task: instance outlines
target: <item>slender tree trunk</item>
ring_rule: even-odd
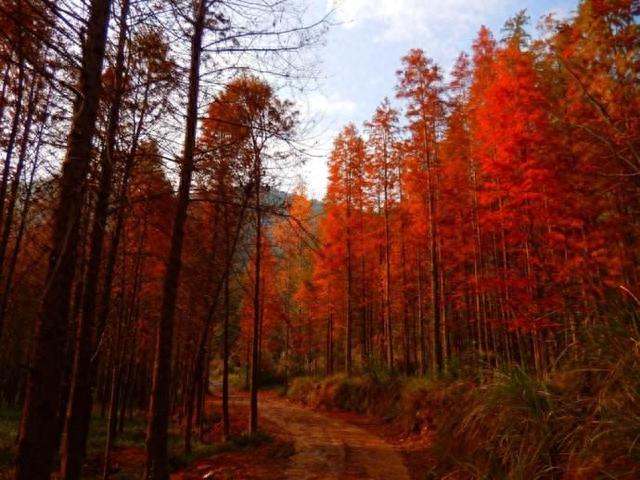
[[[224,299],[223,338],[223,361],[222,384],[222,406],[223,428],[223,441],[229,441],[230,437],[229,393],[229,329],[230,303],[229,280],[228,275],[224,280]]]
[[[116,137],[119,121],[123,93],[124,59],[127,30],[127,20],[129,8],[129,0],[123,0],[120,15],[120,27],[115,68],[115,83],[113,99],[110,108],[105,143],[100,160],[101,172],[100,181],[91,230],[90,248],[82,304],[82,312],[77,331],[71,394],[67,411],[66,428],[62,456],[62,477],[67,480],[76,480],[80,478],[82,466],[85,456],[92,402],[92,392],[95,382],[95,369],[92,365],[91,357],[94,349],[95,337],[96,297],[97,299],[99,277],[108,212],[108,204],[112,187],[113,167]]]
[[[200,383],[202,374],[202,368],[199,351],[195,359],[196,363],[192,377],[185,386],[187,390],[185,397],[186,397],[185,411],[185,426],[184,449],[185,455],[190,455],[192,450],[191,444],[193,423],[194,410],[198,383]],[[204,338],[203,343],[206,343],[206,339],[208,336],[208,331],[204,333]]]
[[[7,309],[13,283],[13,278],[26,227],[28,214],[30,209],[34,183],[39,164],[40,152],[43,142],[44,123],[40,128],[37,137],[38,138],[33,156],[33,165],[30,172],[26,190],[26,194],[21,207],[20,220],[9,262],[0,304],[0,318],[4,319],[6,316]],[[51,90],[46,101],[44,112],[44,116],[46,117],[48,110],[50,100]],[[1,327],[0,329],[0,337],[1,335]]]
[[[22,119],[23,99],[25,87],[25,59],[21,52],[22,34],[19,35],[18,52],[19,59],[18,68],[18,80],[17,91],[11,129],[7,141],[7,145],[5,153],[2,176],[0,182],[0,225],[2,225],[4,217],[6,195],[11,167],[11,163],[20,124]],[[34,78],[33,82],[38,82]],[[0,258],[3,262],[4,259]]]
[[[393,369],[394,358],[393,357],[393,337],[391,313],[391,257],[389,205],[388,182],[388,166],[387,149],[385,143],[384,150],[384,181],[383,198],[384,204],[383,208],[384,224],[384,236],[385,240],[384,244],[385,262],[384,302],[384,327],[386,343],[386,359],[388,368]],[[403,341],[405,348],[405,356],[408,349],[406,343],[406,327],[403,330]]]
[[[403,174],[404,166],[400,163],[397,170],[398,186],[400,226],[399,224],[400,242],[400,248],[402,284],[402,296],[403,328],[403,338],[405,345],[405,373],[408,374],[411,367],[409,345],[408,322],[407,279],[407,266],[406,243],[406,224],[404,212],[401,210],[404,203]],[[413,338],[414,356],[418,357],[414,360],[417,364],[419,359],[421,373],[424,365],[424,358],[420,357],[423,353],[422,349],[422,338],[417,337],[422,334],[422,307],[418,306],[420,314],[417,319],[418,324],[416,329],[414,312],[414,333]],[[420,300],[420,292],[418,296]]]
[[[195,18],[191,47],[191,60],[189,76],[189,93],[186,119],[187,123],[183,158],[177,202],[177,209],[173,227],[170,251],[164,283],[160,322],[157,331],[156,350],[153,373],[152,390],[149,409],[146,446],[147,454],[144,477],[148,480],[167,480],[169,475],[168,468],[167,442],[170,401],[171,361],[173,338],[173,327],[179,274],[181,269],[181,257],[188,206],[196,143],[198,112],[198,101],[203,33],[207,11],[206,0],[197,0]]]
[[[40,90],[36,86],[38,82],[34,79],[29,94],[29,105],[21,142],[19,158],[11,188],[7,211],[7,216],[2,234],[2,239],[0,247],[0,285],[2,285],[2,270],[9,243],[9,238],[19,191],[20,181],[26,160],[31,127],[37,104],[34,100]],[[13,276],[26,224],[26,217],[30,203],[33,183],[37,166],[37,161],[42,143],[43,128],[41,128],[37,140],[34,164],[27,186],[27,193],[24,202],[13,251],[9,258],[9,265],[4,280],[4,287],[0,301],[0,339],[2,335],[9,293],[12,286]],[[50,91],[45,104],[45,116],[48,109],[50,95]]]
[[[420,252],[420,248],[418,246],[417,251],[417,295],[418,317],[419,343],[419,357],[420,373],[424,375],[427,371],[427,359],[426,342],[425,327],[422,294],[422,264]]]
[[[6,95],[7,87],[9,83],[12,61],[12,57],[11,56],[7,62],[6,62],[4,70],[2,84],[2,88],[0,91],[0,125],[1,127],[4,117],[4,110],[7,103],[6,100]]]
[[[6,216],[2,232],[2,236],[0,242],[0,276],[2,273],[11,231],[17,198],[23,170],[26,159],[30,136],[32,123],[36,108],[37,103],[35,99],[39,93],[38,81],[34,78],[30,87],[27,101],[28,107],[20,144],[20,151],[13,179],[12,181],[6,208],[3,207],[6,212]],[[0,317],[0,335],[2,332],[2,317]]]
[[[138,149],[138,145],[146,115],[146,108],[143,107],[137,125],[134,130],[131,148],[124,162],[124,170],[117,198],[117,214],[106,261],[102,290],[100,294],[100,306],[97,313],[96,330],[96,350],[92,358],[93,368],[97,368],[102,343],[103,335],[110,312],[111,306],[111,297],[118,252],[120,243],[123,233],[129,183],[134,166]],[[142,102],[144,106],[148,103],[149,90],[149,84],[147,84]]]
[[[125,362],[124,366],[125,370],[122,382],[122,388],[120,406],[120,414],[119,414],[117,431],[118,435],[123,433],[127,409],[130,405],[130,397],[133,372],[134,368],[133,361],[133,354],[130,354]],[[132,352],[135,347],[135,345],[132,345]]]
[[[440,317],[440,327],[439,334],[441,339],[442,359],[442,371],[446,372],[448,367],[448,361],[450,353],[449,337],[447,324],[446,309],[447,304],[444,299],[446,296],[444,272],[444,268],[439,268],[439,276],[440,306],[439,319]],[[438,238],[437,246],[436,244],[437,251],[438,265],[443,265],[441,243]]]
[[[333,312],[331,312],[328,317],[327,326],[327,343],[326,368],[326,375],[333,375],[333,317]]]
[[[369,359],[369,353],[367,349],[367,300],[368,296],[367,293],[366,270],[366,264],[364,256],[360,258],[361,278],[361,304],[360,308],[361,326],[360,330],[361,334],[360,342],[361,346],[361,363],[363,366],[367,364]],[[361,233],[364,229],[362,223],[361,225]]]
[[[255,265],[254,298],[253,297],[254,319],[253,324],[251,368],[250,403],[250,433],[256,433],[258,426],[258,391],[260,354],[259,351],[260,347],[261,299],[260,295],[261,271],[262,231],[261,220],[262,222],[261,207],[261,169],[260,154],[256,152],[255,164],[256,200],[255,198],[256,221],[256,242]]]
[[[111,392],[107,424],[107,435],[105,443],[105,447],[103,473],[103,479],[105,480],[110,477],[111,465],[111,454],[116,435],[117,420],[118,412],[120,384],[120,367],[116,360],[116,364],[113,366],[111,380]]]
[[[77,248],[76,261],[80,268],[76,275],[78,279],[74,284],[73,298],[66,342],[61,385],[62,389],[59,411],[59,433],[56,437],[57,443],[54,450],[58,452],[60,448],[60,444],[64,430],[66,417],[65,413],[68,407],[70,398],[74,359],[76,346],[76,337],[81,309],[84,286],[84,280],[86,269],[88,234],[88,226],[90,219],[88,215],[82,214],[79,229],[80,242]],[[89,199],[87,195],[87,189],[85,189],[85,204],[83,212],[90,210]]]
[[[196,350],[194,374],[193,382],[198,382],[202,377],[205,370],[206,348],[209,330],[223,289],[228,289],[228,282],[234,258],[241,232],[249,198],[249,195],[245,195],[241,207],[234,234],[231,240],[229,235],[228,206],[225,205],[225,262],[220,281],[216,283],[211,298],[212,303],[209,308]],[[185,431],[185,452],[189,453],[191,449],[192,422],[193,412],[193,403],[195,395],[195,383],[191,383],[187,395],[187,405]],[[225,400],[224,371],[223,366],[223,409],[225,401],[228,405],[228,317],[227,324],[222,327],[227,329],[225,334],[227,339],[226,350],[227,358],[222,360],[227,364],[226,380],[227,384],[226,400]],[[226,199],[226,186],[222,181],[221,188],[221,198]]]
[[[48,272],[42,301],[35,323],[35,333],[20,431],[16,469],[16,480],[49,479],[58,433],[58,422],[51,420],[59,418],[61,384],[71,291],[75,274],[78,228],[94,133],[101,86],[101,77],[111,0],[92,0],[79,85],[79,94],[74,105],[74,112],[62,175],[59,203],[55,214],[53,239]]]
[[[431,291],[432,295],[431,314],[431,329],[430,333],[431,341],[431,360],[432,376],[437,377],[441,372],[443,355],[442,350],[440,317],[441,311],[439,264],[437,250],[437,238],[435,194],[434,190],[435,186],[433,179],[433,171],[428,171],[428,200],[429,222],[430,246],[431,274]]]
[[[195,423],[198,429],[198,434],[201,441],[203,437],[203,427],[205,418],[204,411],[204,400],[208,387],[209,362],[205,360],[205,364],[197,385],[196,398]],[[208,360],[210,353],[209,342],[205,354],[205,359]]]
[[[352,260],[351,220],[351,201],[350,194],[347,203],[347,281],[347,303],[345,324],[345,372],[349,375],[351,374],[352,366],[352,309],[353,283]]]

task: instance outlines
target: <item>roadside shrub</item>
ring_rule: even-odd
[[[514,480],[556,479],[561,480],[622,479],[640,479],[640,335],[633,323],[613,322],[585,329],[575,350],[565,353],[553,372],[544,376],[537,376],[517,366],[485,372],[469,379],[431,381],[424,378],[399,376],[375,368],[360,376],[338,375],[323,379],[300,377],[291,382],[290,397],[309,406],[371,414],[392,422],[406,435],[431,435],[434,439],[430,450],[435,462],[432,472],[425,472],[428,478]]]
[[[434,450],[440,475],[449,475],[453,478],[532,479],[551,479],[640,478],[640,351],[636,333],[622,324],[614,323],[590,329],[582,337],[579,350],[547,379],[540,379],[518,368],[495,373],[491,380],[477,388],[457,392],[449,390],[451,396],[448,408],[440,411],[437,440]]]
[[[309,406],[330,409],[338,409],[360,413],[372,414],[391,419],[398,415],[402,389],[402,378],[389,374],[350,376],[341,374],[322,379],[318,379],[311,377],[298,377],[292,381],[287,395],[294,400]]]
[[[296,401],[308,405],[313,405],[312,394],[319,386],[319,379],[314,377],[303,376],[293,378],[290,382],[287,394],[287,396]]]

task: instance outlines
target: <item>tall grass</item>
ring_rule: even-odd
[[[555,372],[544,379],[537,378],[518,368],[495,373],[492,380],[477,388],[460,393],[453,401],[457,413],[444,418],[439,430],[435,452],[440,464],[440,473],[448,472],[453,478],[530,479],[595,479],[599,478],[640,479],[640,349],[636,330],[620,321],[586,330],[583,334],[578,348]]]
[[[402,379],[394,374],[375,374],[377,375],[349,376],[341,374],[322,379],[311,377],[299,377],[293,380],[288,391],[289,397],[311,406],[349,411],[374,415],[391,418],[397,416],[401,398],[402,386]]]
[[[483,372],[484,382],[478,383],[477,376],[471,379],[431,381],[420,378],[409,378],[378,371],[355,377],[339,375],[324,379],[305,377],[292,381],[289,396],[316,407],[334,408],[376,415],[394,422],[407,434],[436,434],[431,454],[436,461],[433,470],[425,473],[426,478],[513,480],[559,479],[566,480],[616,479],[640,479],[640,336],[633,323],[613,322],[585,329],[575,350],[565,353],[552,373],[539,377],[516,366],[497,371]]]

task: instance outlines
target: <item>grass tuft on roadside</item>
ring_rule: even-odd
[[[552,373],[539,376],[516,365],[486,371],[480,384],[476,378],[433,380],[377,372],[354,376],[337,375],[327,378],[300,377],[292,381],[288,394],[294,400],[316,408],[336,409],[373,415],[393,424],[407,436],[434,436],[428,453],[435,463],[431,471],[423,472],[428,478],[517,480],[524,479],[561,479],[584,480],[596,478],[640,479],[640,336],[634,325],[613,321],[609,324],[586,329],[574,351],[568,352]]]

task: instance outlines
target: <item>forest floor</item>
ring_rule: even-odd
[[[260,424],[265,440],[251,445],[246,448],[236,448],[195,462],[186,469],[174,475],[173,479],[240,479],[353,480],[357,479],[368,480],[408,480],[412,478],[424,478],[424,466],[416,463],[416,458],[425,459],[422,450],[424,445],[407,442],[378,420],[361,415],[339,412],[316,411],[296,404],[268,391],[260,393]],[[248,397],[246,393],[236,391],[231,398],[232,430],[236,430],[239,419],[246,422],[248,418]],[[206,409],[219,411],[221,399],[217,396],[209,396]]]
[[[257,436],[246,433],[249,416],[248,393],[238,390],[233,391],[230,399],[231,427],[232,441],[222,442],[221,398],[216,387],[215,394],[207,396],[206,405],[207,418],[203,441],[194,440],[194,452],[189,456],[184,455],[182,444],[182,430],[176,425],[170,431],[170,463],[175,472],[171,477],[175,480],[339,480],[396,480],[423,479],[433,461],[429,456],[429,439],[424,436],[407,436],[402,434],[395,424],[387,423],[376,417],[347,412],[321,410],[299,405],[273,391],[261,391],[259,400],[260,432]],[[112,479],[122,480],[141,477],[144,458],[145,416],[136,416],[128,421],[112,453]],[[20,411],[0,411],[0,480],[13,478],[11,465],[15,452],[15,439]],[[82,478],[101,478],[105,421],[98,414],[92,421],[92,434],[89,439],[87,461]],[[60,478],[56,471],[52,478]]]

